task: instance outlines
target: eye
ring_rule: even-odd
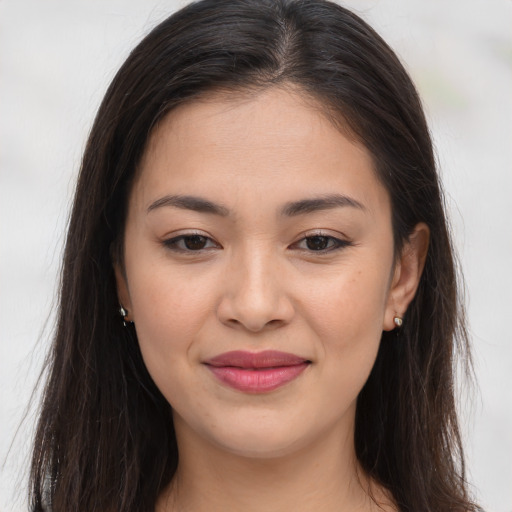
[[[219,245],[210,238],[201,234],[191,233],[193,234],[184,234],[164,241],[164,245],[169,249],[182,252],[197,252],[219,247]]]
[[[305,237],[294,244],[293,243],[294,248],[306,251],[323,253],[328,252],[351,245],[351,242],[327,235],[319,234],[316,234]]]

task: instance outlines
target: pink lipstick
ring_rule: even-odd
[[[262,393],[272,391],[297,378],[309,365],[310,361],[299,356],[293,354],[276,351],[264,351],[256,353],[241,351],[233,351],[221,354],[205,362],[210,371],[222,382],[235,389],[250,393]]]

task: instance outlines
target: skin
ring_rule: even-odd
[[[130,195],[125,235],[123,266],[115,264],[119,298],[135,325],[144,361],[155,383],[172,406],[180,457],[177,475],[159,499],[157,510],[194,511],[375,510],[377,501],[384,510],[395,510],[392,499],[363,473],[356,460],[353,441],[356,400],[375,362],[382,331],[395,329],[393,317],[403,315],[417,288],[428,245],[428,228],[420,223],[396,260],[394,256],[389,195],[376,177],[369,151],[337,130],[299,90],[273,88],[248,96],[217,95],[176,108],[157,127],[150,139]],[[298,378],[273,391],[256,395],[238,391],[217,380],[203,362],[230,350],[279,350],[299,355],[312,362]],[[289,216],[281,212],[288,203],[335,194],[350,198],[354,203]],[[163,203],[162,197],[195,196],[223,207],[224,216]]]

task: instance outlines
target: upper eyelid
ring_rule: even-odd
[[[195,235],[208,237],[209,238],[214,238],[209,233],[200,229],[183,229],[181,230],[177,230],[165,235],[164,238],[176,238],[182,236],[195,236]]]
[[[173,240],[194,236],[199,236],[207,238],[220,245],[218,241],[211,235],[207,232],[200,230],[192,230],[188,231],[184,229],[183,231],[179,231],[168,234],[162,237],[162,241],[167,242]]]
[[[350,241],[348,236],[338,231],[334,233],[330,230],[324,229],[315,229],[309,230],[304,232],[297,236],[295,243],[304,239],[317,236],[322,237],[331,238],[346,242]]]

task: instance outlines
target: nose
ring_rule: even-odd
[[[295,311],[290,297],[287,291],[287,280],[277,256],[261,251],[246,251],[245,255],[234,259],[223,279],[221,299],[218,308],[218,317],[221,322],[231,327],[245,329],[253,333],[276,328],[288,324],[294,316]]]

